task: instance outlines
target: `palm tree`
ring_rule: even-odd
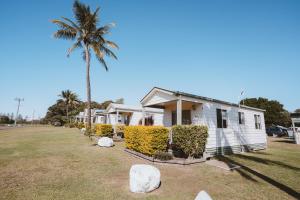
[[[63,99],[58,100],[59,102],[63,102],[66,106],[67,121],[68,123],[70,122],[69,119],[69,108],[78,104],[79,102],[79,100],[77,94],[76,94],[69,90],[64,90],[66,91],[62,91],[60,95],[57,95]]]
[[[74,15],[76,22],[62,16],[62,20],[52,20],[52,22],[58,25],[60,29],[55,32],[54,35],[55,38],[71,40],[76,42],[68,49],[67,57],[76,49],[79,48],[83,48],[83,58],[86,63],[86,84],[87,98],[88,120],[88,129],[92,128],[91,127],[91,99],[90,76],[90,65],[91,51],[93,51],[97,59],[108,72],[108,67],[104,59],[105,56],[111,57],[117,59],[116,55],[112,52],[110,48],[118,48],[118,46],[113,42],[105,39],[104,36],[110,32],[110,30],[114,25],[113,23],[100,27],[98,25],[99,20],[98,16],[100,8],[99,7],[93,12],[91,11],[89,6],[83,4],[76,0],[73,5],[73,9]]]

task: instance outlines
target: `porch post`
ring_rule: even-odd
[[[144,127],[145,123],[145,110],[143,106],[142,108],[142,124]]]
[[[295,128],[295,123],[293,119],[292,120],[292,124],[294,135],[295,136],[296,129]]]
[[[116,119],[115,123],[117,126],[118,122],[119,116],[119,111],[117,109],[116,114]]]
[[[179,98],[177,101],[177,110],[176,108],[177,112],[177,125],[182,125],[182,100],[180,95]]]
[[[115,135],[117,132],[117,128],[119,116],[119,112],[120,111],[116,110],[116,116],[114,130]]]

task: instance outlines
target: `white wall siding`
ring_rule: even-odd
[[[172,125],[172,110],[166,109],[164,110],[163,119],[163,125],[166,127],[171,127]]]
[[[161,114],[155,113],[154,115],[153,113],[154,122],[154,126],[163,126],[163,121],[164,119],[163,114]]]
[[[203,109],[202,122],[199,124],[207,124],[209,131],[209,135],[207,144],[207,148],[221,147],[228,146],[242,145],[262,143],[266,143],[266,136],[264,120],[264,113],[259,111],[254,111],[247,109],[241,109],[237,107],[233,107],[214,103],[203,103]],[[221,128],[217,128],[217,122],[216,109],[223,109],[227,111],[228,119],[228,127],[223,129]],[[257,114],[261,116],[261,129],[255,129],[254,114]],[[245,125],[240,125],[238,119],[238,111],[244,112],[245,116]]]
[[[202,104],[198,104],[195,109],[191,111],[191,115],[192,123],[196,125],[204,125],[208,127],[208,132],[209,134],[206,147],[208,148],[212,148],[241,145],[256,144],[266,143],[266,137],[264,118],[264,112],[257,111],[241,108],[210,102],[203,102]],[[217,117],[216,110],[219,109],[223,109],[227,111],[228,119],[227,118],[228,127],[223,129],[221,128],[217,128]],[[164,126],[168,127],[172,126],[172,109],[165,109],[164,111],[163,122]],[[254,115],[257,114],[261,116],[261,129],[256,129],[255,126]],[[244,112],[245,118],[245,125],[240,125],[238,119],[238,111]]]
[[[139,125],[139,121],[141,120],[143,115],[142,116],[142,112],[133,112],[131,117],[129,125]]]

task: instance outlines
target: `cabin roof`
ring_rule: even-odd
[[[202,96],[193,94],[180,91],[174,91],[158,87],[154,87],[149,93],[147,93],[141,101],[142,102],[152,91],[156,89],[159,90],[164,91],[170,93],[171,93],[176,96],[184,96],[189,97],[206,101],[218,103],[242,108],[255,110],[265,112],[265,110],[263,109],[252,107],[247,106],[243,105],[238,105],[238,104],[225,101],[212,98]]]

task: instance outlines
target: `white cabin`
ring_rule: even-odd
[[[265,129],[264,110],[260,109],[236,104],[196,95],[154,87],[141,101],[142,106],[146,108],[159,108],[164,110],[163,121],[163,126],[170,127],[173,125],[204,125],[208,127],[208,132],[209,134],[206,146],[206,153],[211,155],[220,154],[233,153],[252,150],[264,149],[267,145],[267,137]]]
[[[114,126],[117,125],[142,125],[142,124],[151,126],[150,125],[163,126],[163,110],[155,108],[144,108],[144,110],[142,106],[134,106],[122,104],[111,103],[105,110],[93,109],[91,111],[91,120],[93,124],[110,124]],[[87,113],[87,108],[85,111],[80,113],[76,117],[76,122],[82,122],[87,123],[88,116]]]
[[[106,111],[107,116],[106,119],[107,119],[106,123],[114,125],[120,124],[127,125],[142,125],[144,122],[144,125],[154,125],[158,126],[159,125],[163,126],[163,111],[162,109],[152,108],[145,108],[144,110],[142,106],[133,106],[122,104],[111,103],[107,108]],[[145,120],[143,123],[143,119]]]
[[[104,115],[105,110],[97,109],[91,109],[91,122],[97,124],[104,124],[106,119],[105,118],[105,113]],[[87,123],[88,115],[87,109],[85,109],[84,112],[80,112],[76,117],[75,115],[75,120],[76,122],[80,122]]]

